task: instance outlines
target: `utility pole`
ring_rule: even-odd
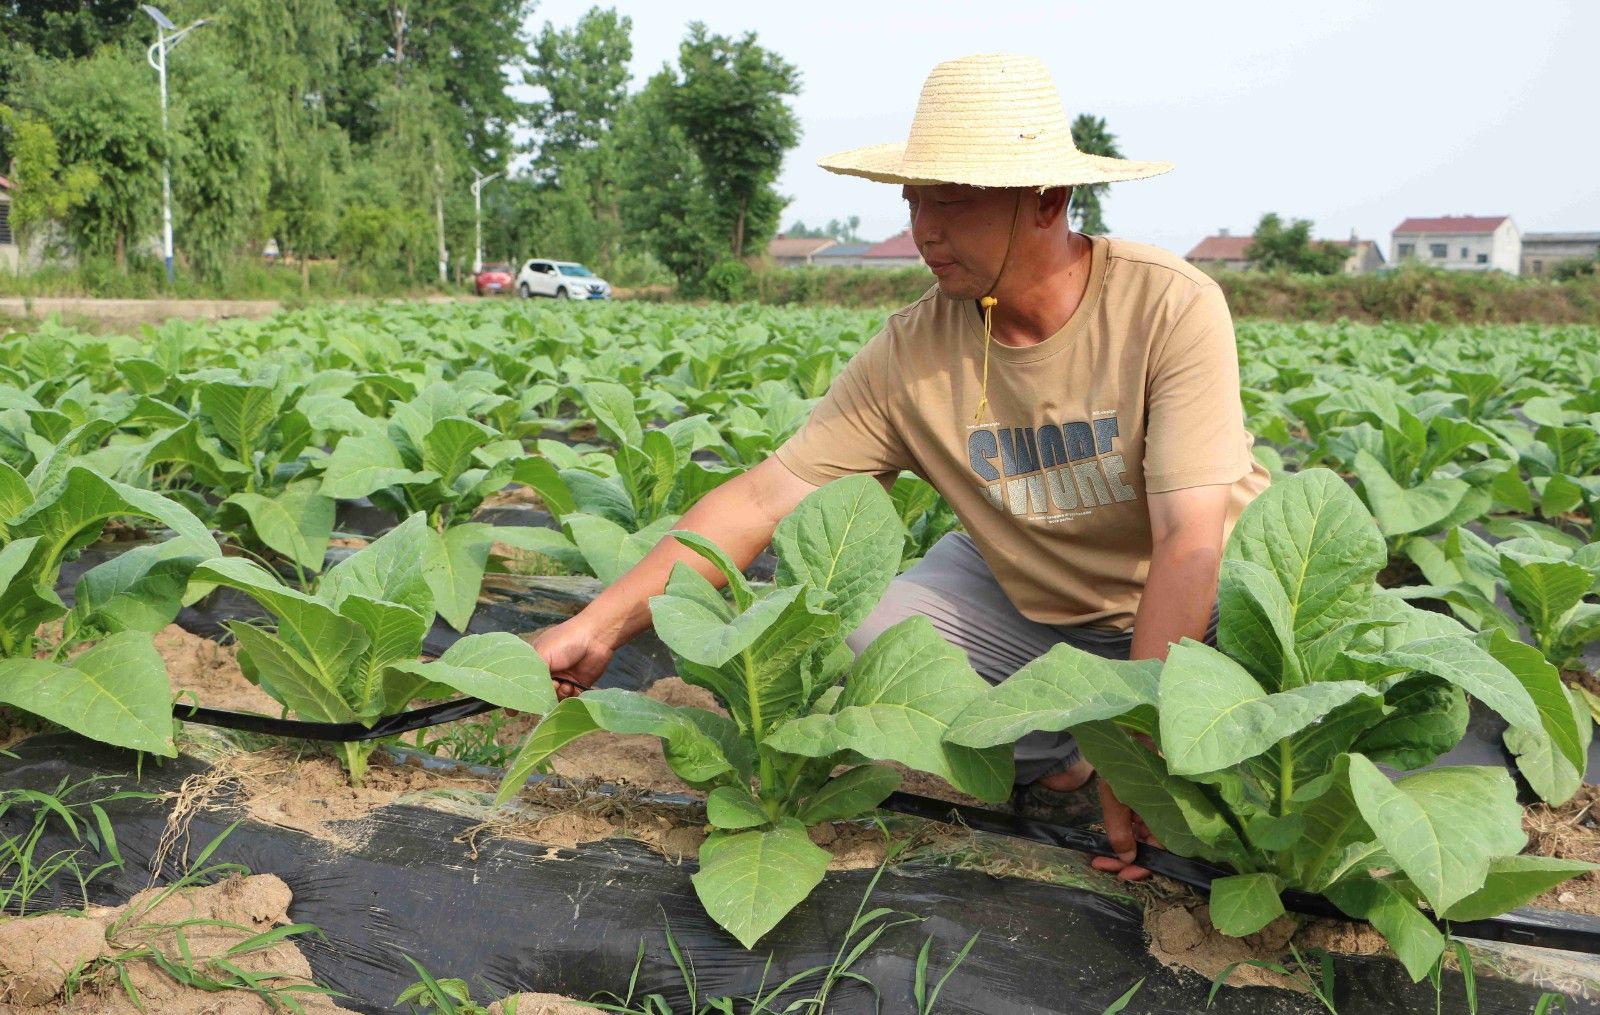
[[[166,53],[192,30],[206,23],[205,19],[200,19],[180,31],[160,10],[149,4],[145,4],[140,7],[157,25],[157,41],[147,49],[147,60],[158,73],[160,93],[162,131],[164,140],[168,140],[168,118]],[[172,221],[170,168],[170,143],[164,153],[162,175],[163,207],[163,248],[166,276],[169,283],[174,280],[174,251]]]
[[[475,254],[473,266],[474,276],[483,270],[481,223],[481,192],[484,185],[501,175],[500,171],[484,176],[474,168],[475,181],[470,185],[474,200],[475,224]]]
[[[443,199],[444,182],[443,169],[439,161],[434,162],[435,183],[435,203],[438,250],[438,279],[441,286],[448,285],[448,253],[446,245]]]

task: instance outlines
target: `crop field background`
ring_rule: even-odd
[[[798,427],[852,353],[882,324],[881,311],[623,302],[574,306],[488,301],[308,307],[261,321],[169,322],[130,334],[92,334],[49,321],[0,342],[0,489],[9,590],[0,629],[5,665],[34,679],[4,683],[0,747],[54,722],[100,741],[171,756],[185,748],[169,717],[173,695],[317,722],[362,724],[458,692],[554,720],[534,733],[496,713],[405,740],[457,760],[511,767],[501,800],[568,741],[593,729],[655,733],[669,744],[662,788],[714,787],[710,822],[723,829],[701,846],[700,896],[711,916],[749,948],[821,881],[833,855],[808,841],[803,826],[875,805],[901,778],[874,764],[838,792],[850,805],[817,802],[777,820],[747,793],[726,712],[688,727],[660,693],[626,712],[624,692],[593,692],[558,708],[520,629],[484,630],[485,610],[505,581],[617,580],[707,492],[763,460]],[[1587,325],[1292,324],[1244,319],[1237,326],[1246,414],[1258,457],[1286,487],[1295,475],[1337,476],[1332,490],[1306,485],[1315,506],[1360,501],[1305,562],[1315,581],[1349,538],[1371,540],[1384,608],[1351,626],[1441,635],[1459,647],[1457,682],[1513,720],[1504,740],[1523,778],[1547,802],[1529,811],[1536,858],[1515,857],[1521,842],[1458,826],[1448,831],[1510,871],[1490,901],[1452,889],[1446,867],[1404,869],[1440,911],[1497,912],[1526,900],[1600,914],[1593,875],[1553,888],[1597,856],[1582,771],[1600,698],[1593,645],[1600,630],[1600,544],[1593,529],[1600,475],[1600,328]],[[928,484],[905,474],[884,503],[882,558],[883,583],[960,523]],[[185,686],[177,657],[195,644],[184,628],[220,640],[242,670],[223,696]],[[949,732],[978,760],[1015,739],[983,740],[979,691],[949,684]],[[735,585],[740,610],[807,592],[765,553]],[[814,751],[823,778],[840,757],[916,761],[910,747],[884,752],[839,728],[823,750],[775,733],[778,750]],[[990,772],[947,758],[916,764],[957,800],[1005,794]],[[1415,979],[1441,960],[1444,937],[1389,922],[1380,926]],[[1365,750],[1408,769],[1458,741],[1467,719],[1465,699],[1445,709],[1462,728],[1421,734],[1409,747]],[[1256,895],[1268,881],[1241,885],[1229,933],[1252,933],[1275,912]],[[709,845],[772,820],[765,840],[790,851],[762,861]],[[657,632],[704,686],[720,686],[695,637],[674,638],[658,619]],[[1472,789],[1493,820],[1524,821],[1504,778]],[[338,751],[344,779],[363,782],[376,741]],[[1271,859],[1196,843],[1199,854],[1249,869]],[[718,863],[740,884],[751,862],[752,895],[718,894]],[[780,532],[774,548],[790,565],[801,551]],[[938,655],[906,632],[898,651]],[[680,586],[683,625],[699,593]],[[1509,690],[1483,674],[1518,669]],[[866,607],[829,601],[846,621]],[[820,532],[839,504],[815,507]],[[1445,666],[1411,656],[1398,669]]]

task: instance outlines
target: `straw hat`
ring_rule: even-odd
[[[1171,162],[1125,160],[1086,154],[1075,148],[1064,107],[1047,68],[1038,58],[1012,54],[982,54],[939,63],[923,86],[908,140],[854,149],[821,158],[817,165],[832,172],[887,183],[907,185],[963,184],[984,187],[1053,187],[1141,179],[1173,170]]]

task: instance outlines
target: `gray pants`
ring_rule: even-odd
[[[1131,647],[1132,631],[1049,625],[1027,619],[1010,602],[967,533],[953,532],[943,537],[921,561],[893,581],[879,604],[847,639],[848,646],[858,655],[887,628],[911,616],[924,615],[947,641],[966,651],[972,668],[988,681],[996,685],[1057,644],[1065,643],[1105,658],[1128,659]],[[1015,745],[1016,783],[1025,784],[1071,767],[1081,758],[1073,738],[1065,732],[1040,732],[1027,735]],[[1215,617],[1207,641],[1214,639]]]

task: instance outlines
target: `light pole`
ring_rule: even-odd
[[[483,267],[481,229],[481,192],[484,185],[501,175],[500,171],[484,176],[474,168],[475,180],[471,185],[471,189],[474,199],[475,223],[475,255],[473,267],[474,275],[480,273]]]
[[[201,18],[180,31],[158,8],[143,3],[140,8],[157,24],[157,41],[147,49],[147,60],[157,72],[159,77],[163,139],[168,138],[166,53],[191,31],[207,22]],[[164,153],[162,180],[163,196],[163,249],[167,281],[171,282],[174,277],[170,174],[170,152]]]

